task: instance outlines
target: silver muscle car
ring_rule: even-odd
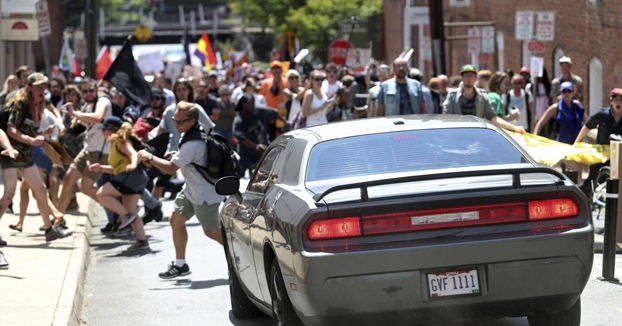
[[[230,196],[221,212],[222,231],[229,271],[232,311],[237,318],[253,317],[263,313],[273,316],[275,325],[397,325],[461,319],[527,316],[530,325],[580,325],[580,297],[591,271],[593,259],[593,229],[588,201],[575,185],[556,170],[539,165],[505,133],[487,121],[471,116],[443,115],[417,116],[376,118],[330,124],[292,131],[277,138],[265,152],[244,193],[238,192],[239,180],[234,177],[222,178],[216,185],[218,193]]]

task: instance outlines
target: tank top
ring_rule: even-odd
[[[110,152],[108,158],[108,163],[113,167],[113,171],[114,175],[118,175],[126,171],[127,165],[131,163],[131,159],[121,152],[118,147],[125,141],[122,140],[116,140],[110,148]]]
[[[306,126],[309,127],[328,123],[326,115],[326,108],[312,115],[307,116]],[[318,98],[315,93],[312,92],[313,97],[310,107],[311,110],[317,109],[323,106],[326,101],[327,100],[325,96],[322,98]]]

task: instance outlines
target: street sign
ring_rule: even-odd
[[[531,52],[545,52],[545,43],[541,41],[531,41],[529,42],[528,43],[528,50]]]
[[[532,40],[533,36],[534,12],[530,11],[517,11],[516,14],[515,39],[520,40]]]
[[[485,53],[493,53],[495,50],[495,30],[493,26],[485,26],[487,27],[482,27],[481,31],[482,37],[482,52]]]
[[[537,12],[537,16],[536,39],[542,41],[554,41],[555,32],[555,12]]]
[[[346,62],[346,55],[348,51],[354,50],[354,46],[349,42],[345,40],[341,39],[337,39],[330,44],[328,48],[328,59],[337,65],[344,65]]]
[[[479,27],[471,27],[468,31],[468,52],[471,54],[479,54],[481,51],[481,31]]]
[[[50,20],[47,0],[43,0],[35,3],[37,20],[38,22],[39,34],[42,38],[51,35],[51,24]]]
[[[73,36],[74,42],[74,52],[76,56],[79,60],[82,60],[87,58],[87,44],[85,36],[84,31],[78,30],[80,31],[75,31]]]
[[[432,60],[432,50],[431,41],[430,37],[424,37],[420,39],[420,57],[424,60]]]
[[[471,3],[471,1],[469,0],[450,0],[449,2],[449,6],[452,7],[470,7]]]
[[[3,41],[39,41],[39,33],[37,25],[36,10],[36,5],[37,0],[1,0],[0,31],[0,39]]]

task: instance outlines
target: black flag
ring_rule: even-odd
[[[188,36],[187,27],[184,23],[183,27],[182,42],[184,50],[185,56],[186,56],[186,60],[185,60],[187,65],[191,65],[191,58],[189,48],[189,43]]]
[[[143,73],[137,65],[134,58],[131,47],[131,42],[128,38],[123,45],[121,50],[107,72],[102,79],[107,80],[121,92],[129,98],[133,102],[142,106],[149,106],[151,98],[151,88],[145,79]]]

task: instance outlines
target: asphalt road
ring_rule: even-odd
[[[168,222],[150,223],[146,227],[152,251],[134,254],[124,252],[131,239],[112,239],[104,237],[99,231],[106,221],[96,221],[92,243],[92,260],[88,270],[85,292],[85,304],[82,315],[83,324],[90,325],[211,325],[266,326],[273,324],[269,317],[247,320],[235,319],[231,313],[226,265],[222,247],[204,236],[197,219],[188,222],[189,240],[187,254],[187,261],[193,273],[186,277],[170,280],[160,280],[157,274],[165,270],[174,258],[171,230]],[[601,270],[602,255],[596,255],[594,271],[582,298],[582,326],[622,325],[622,286],[595,281]],[[505,318],[475,325],[486,326],[528,326],[527,318]],[[172,212],[174,202],[166,200],[163,207],[166,217]],[[622,271],[622,256],[618,255],[617,271]]]

